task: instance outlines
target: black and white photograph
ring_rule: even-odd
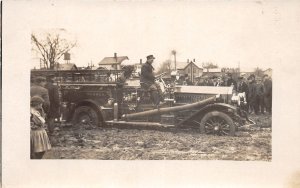
[[[30,100],[31,122],[31,158],[36,159],[44,158],[51,159],[85,159],[136,160],[140,159],[151,160],[196,160],[200,159],[215,160],[254,160],[271,161],[272,157],[272,68],[260,68],[253,63],[237,59],[225,63],[213,58],[201,60],[195,57],[197,53],[190,57],[184,54],[185,49],[179,45],[176,49],[170,49],[167,54],[160,53],[155,56],[146,50],[140,49],[141,53],[133,57],[126,54],[121,55],[113,50],[121,48],[116,43],[111,49],[112,55],[91,60],[87,59],[80,63],[73,62],[72,54],[77,57],[86,52],[75,53],[76,45],[80,45],[80,36],[75,42],[62,37],[68,33],[65,29],[47,31],[43,33],[32,33],[31,38],[33,54],[33,61],[38,63],[31,71]],[[150,43],[153,47],[156,42],[147,41],[143,44],[146,48]],[[119,39],[132,43],[130,38],[123,36]],[[249,68],[242,68],[243,64],[253,66]],[[167,55],[169,59],[162,59]],[[192,40],[198,40],[198,36]],[[103,35],[108,31],[103,31]]]
[[[300,4],[296,1],[100,1],[32,1],[8,1],[3,3],[3,54],[3,105],[3,168],[12,173],[3,174],[3,187],[39,187],[45,182],[44,187],[79,187],[83,185],[91,187],[213,187],[299,187],[299,130],[298,108],[293,106],[294,100],[298,104],[298,66],[300,43]],[[42,173],[46,176],[26,179],[28,175],[18,178],[22,184],[12,179],[22,172],[16,172],[17,165],[24,166],[21,171],[26,174],[30,168],[33,174]],[[99,183],[96,178],[106,172]],[[276,171],[285,175],[277,178]],[[147,184],[152,175],[155,180]],[[80,173],[89,173],[88,178]]]

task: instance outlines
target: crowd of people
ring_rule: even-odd
[[[223,86],[233,86],[234,92],[239,93],[245,93],[247,105],[245,110],[251,113],[259,114],[263,114],[267,111],[270,115],[272,111],[272,81],[270,77],[266,74],[262,77],[257,77],[252,73],[248,78],[245,74],[241,74],[237,79],[233,79],[232,74],[228,72],[224,78],[215,76],[211,78],[198,78],[194,85],[201,86],[216,86],[214,87]]]
[[[170,84],[181,85],[211,86],[217,87],[226,86],[233,86],[234,93],[244,93],[245,98],[246,102],[246,106],[244,106],[244,110],[251,114],[252,113],[259,114],[263,114],[267,111],[270,115],[272,111],[272,81],[270,77],[266,74],[262,77],[257,77],[252,73],[247,79],[245,74],[242,74],[235,79],[231,73],[227,73],[224,77],[219,76],[205,77],[198,77],[194,83],[189,79],[188,75],[183,76],[171,75],[171,80],[166,82]],[[150,91],[154,104],[158,107],[160,103],[161,89],[157,83],[155,83],[154,69],[152,64],[155,59],[153,55],[148,55],[146,63],[145,62],[142,67],[140,81],[142,87]]]
[[[55,124],[55,119],[59,119],[60,115],[59,108],[60,107],[58,86],[54,85],[53,80],[54,76],[47,76],[47,78],[39,76],[31,79],[30,95],[31,96],[30,103],[30,121],[31,125],[30,138],[30,155],[31,159],[40,159],[44,157],[45,152],[51,149],[50,141],[48,135],[53,133]]]

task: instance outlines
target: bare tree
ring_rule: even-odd
[[[70,41],[62,37],[60,33],[48,33],[43,37],[39,38],[36,34],[32,33],[31,36],[31,40],[33,45],[32,50],[36,51],[38,55],[43,61],[45,64],[46,68],[54,69],[55,62],[56,62],[61,58],[63,54],[69,51],[77,45],[77,41]]]

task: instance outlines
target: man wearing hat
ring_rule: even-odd
[[[47,120],[48,128],[51,135],[54,129],[54,125],[55,118],[58,119],[60,118],[60,108],[59,93],[58,86],[56,85],[54,85],[54,80],[55,76],[53,75],[48,75],[46,78],[47,83],[45,87],[48,91],[50,104],[49,109],[47,115]]]
[[[271,114],[272,110],[272,81],[268,75],[266,73],[263,77],[264,93],[264,99],[266,110],[267,112]]]
[[[249,105],[250,111],[249,113],[255,112],[255,114],[258,114],[258,109],[256,101],[257,95],[256,86],[257,88],[256,79],[255,81],[255,76],[256,75],[252,74],[248,77],[249,83]]]
[[[221,86],[221,78],[214,75],[212,78],[213,80],[213,86],[217,87]]]
[[[247,83],[246,84],[244,76],[242,73],[238,78],[237,88],[236,89],[237,93],[245,93],[246,97],[246,101],[247,103],[244,109],[244,110],[248,111],[249,105],[249,89]]]
[[[50,104],[48,91],[45,87],[46,83],[46,78],[44,77],[39,76],[34,79],[30,89],[30,95],[31,97],[35,96],[39,96],[40,97],[44,100],[43,107],[44,111],[47,113],[49,109]]]
[[[154,104],[158,109],[160,101],[162,94],[162,92],[160,86],[156,83],[155,82],[155,77],[153,72],[154,70],[152,64],[155,58],[153,55],[148,55],[147,58],[147,62],[142,65],[141,72],[140,83],[142,87],[143,88],[150,91],[151,96]]]
[[[232,74],[231,73],[227,73],[228,80],[227,81],[226,86],[234,86],[234,90],[236,90],[237,86],[237,85],[236,81],[232,78]]]
[[[256,87],[256,105],[259,113],[259,110],[261,114],[264,114],[264,106],[265,108],[264,103],[264,86],[262,82],[262,80],[259,76],[256,80],[257,80]]]

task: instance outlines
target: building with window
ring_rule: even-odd
[[[195,60],[191,61],[188,60],[187,62],[178,62],[176,63],[177,69],[181,77],[182,76],[187,76],[191,82],[195,82],[195,78],[200,77],[201,77],[203,73],[203,69],[202,66],[195,62]]]
[[[112,70],[121,70],[121,64],[124,60],[128,60],[130,59],[126,56],[117,56],[117,52],[116,54],[115,52],[114,57],[105,57],[98,63],[99,67],[101,67],[105,69]]]

